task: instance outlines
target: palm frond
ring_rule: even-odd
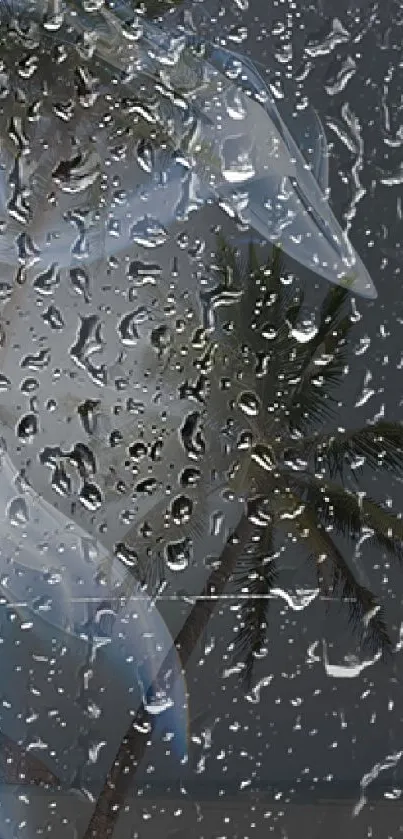
[[[237,251],[235,247],[231,246],[221,232],[217,234],[216,241],[216,255],[217,267],[224,280],[227,279],[229,270],[235,275],[239,275],[241,269],[241,265],[237,255]]]
[[[237,663],[242,662],[244,666],[243,676],[246,689],[250,689],[256,658],[263,646],[267,637],[269,600],[267,596],[275,584],[277,573],[274,557],[273,534],[273,528],[270,524],[263,532],[259,541],[250,543],[247,550],[238,561],[234,579],[237,591],[247,594],[247,598],[242,601],[239,615],[240,627],[235,640],[233,658]]]
[[[258,258],[257,252],[255,244],[251,241],[248,247],[248,257],[247,268],[250,274],[253,275],[257,274],[261,269],[261,264]]]
[[[299,429],[304,430],[331,417],[334,411],[334,400],[332,393],[339,384],[343,376],[348,352],[347,338],[351,323],[349,317],[345,315],[336,326],[331,320],[324,329],[320,328],[314,339],[306,346],[298,348],[296,352],[294,378],[298,379],[289,400],[288,413],[288,423],[291,430]]]
[[[287,411],[287,419],[288,425],[291,431],[298,430],[302,432],[315,424],[322,424],[334,419],[336,402],[333,396],[326,388],[326,382],[323,376],[320,378],[312,378],[308,383],[302,378],[299,386],[294,392],[293,399],[291,405]]]
[[[337,534],[351,540],[357,539],[365,527],[373,531],[372,541],[398,561],[403,562],[403,520],[380,506],[377,502],[369,498],[361,498],[338,484],[323,480],[306,473],[296,474],[291,471],[283,471],[283,476],[305,504],[307,509],[314,510],[318,523],[328,530],[332,530]]]
[[[309,543],[311,550],[309,557],[314,560],[317,567],[319,584],[323,595],[339,600],[341,604],[347,606],[349,625],[358,638],[362,648],[373,654],[380,650],[384,658],[390,657],[393,647],[392,641],[387,628],[383,609],[379,604],[371,591],[359,582],[329,533],[318,523],[315,512],[308,508],[298,517],[297,525],[300,535]]]
[[[372,540],[379,548],[387,553],[400,562],[403,562],[403,519],[388,511],[383,508],[372,499],[368,497],[362,500],[363,517],[365,525],[373,531]]]
[[[344,372],[347,352],[347,338],[352,325],[350,317],[342,312],[347,294],[346,290],[340,287],[333,287],[327,295],[321,308],[318,330],[311,340],[306,344],[300,344],[292,334],[297,318],[287,321],[290,331],[290,346],[292,350],[290,357],[292,364],[288,365],[287,377],[292,386],[289,390],[287,402],[287,422],[291,430],[300,429],[304,431],[314,424],[331,418],[333,414],[333,401],[331,393],[339,384]]]
[[[285,320],[289,327],[294,328],[301,313],[305,298],[305,293],[303,288],[299,288],[294,294],[293,299],[289,303],[286,309],[285,316]]]
[[[273,246],[265,262],[259,260],[255,244],[251,241],[248,248],[248,255],[246,260],[241,257],[238,261],[238,268],[243,277],[247,276],[259,280],[262,291],[262,298],[260,302],[261,317],[272,322],[273,326],[278,327],[282,321],[287,310],[295,301],[295,291],[291,284],[286,284],[283,280],[285,272],[284,262],[282,249],[278,246]]]
[[[320,317],[319,340],[332,329],[335,327],[342,316],[342,311],[349,294],[348,290],[340,286],[333,285],[329,290],[322,304]],[[350,329],[352,324],[350,319]]]
[[[384,420],[380,420],[376,423],[362,428],[349,430],[343,433],[338,433],[312,442],[314,446],[315,472],[324,465],[332,478],[338,474],[343,481],[346,467],[351,471],[351,467],[355,464],[368,467],[373,470],[383,469],[401,475],[403,471],[403,424]],[[311,448],[311,441],[305,439],[304,444],[305,451]]]
[[[275,445],[278,451],[287,452],[291,460],[303,454],[306,461],[312,458],[315,472],[327,472],[333,480],[337,475],[343,483],[346,469],[351,475],[351,468],[358,469],[366,466],[375,471],[382,469],[401,475],[403,471],[403,423],[380,420],[375,423],[367,426],[324,434],[319,431],[311,435],[283,435],[281,440]]]

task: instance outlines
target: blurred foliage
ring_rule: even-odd
[[[384,611],[371,591],[364,585],[340,548],[340,540],[354,546],[364,533],[381,552],[401,563],[403,559],[403,522],[400,514],[395,514],[381,501],[373,499],[363,491],[366,482],[381,471],[401,476],[403,472],[403,424],[382,419],[353,429],[341,429],[337,421],[339,409],[338,390],[345,376],[354,374],[354,366],[346,364],[351,355],[350,335],[354,321],[347,309],[348,289],[333,285],[324,299],[315,324],[304,331],[303,318],[304,291],[300,284],[291,283],[284,267],[281,250],[274,247],[265,263],[261,264],[255,246],[251,244],[246,262],[222,237],[218,244],[218,266],[223,278],[230,272],[233,283],[247,290],[231,334],[236,337],[227,340],[229,354],[235,351],[235,342],[242,346],[244,354],[258,361],[266,335],[265,372],[255,383],[255,391],[263,408],[257,419],[249,449],[240,461],[234,484],[249,499],[248,514],[258,521],[247,550],[237,558],[234,579],[243,598],[239,614],[240,626],[234,646],[234,659],[243,663],[246,682],[250,685],[256,656],[268,643],[268,596],[277,576],[276,565],[279,555],[275,544],[299,544],[314,564],[320,595],[330,601],[335,599],[347,607],[350,624],[363,648],[372,654],[380,649],[384,656],[391,654],[392,642],[385,621]]]

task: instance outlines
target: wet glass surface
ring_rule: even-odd
[[[320,836],[397,837],[401,832],[402,757],[401,684],[403,525],[401,515],[403,436],[401,421],[401,205],[403,124],[401,3],[316,0],[309,4],[244,0],[132,5],[128,2],[18,0],[0,5],[0,626],[2,673],[0,716],[0,835],[3,839],[188,837]]]

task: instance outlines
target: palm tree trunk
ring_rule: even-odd
[[[140,764],[148,745],[153,722],[152,717],[142,703],[121,744],[109,772],[83,839],[111,839],[120,810],[124,803],[133,777]],[[234,567],[240,554],[245,548],[251,537],[253,527],[247,518],[243,516],[235,533],[227,542],[221,555],[219,567],[212,572],[201,593],[178,634],[171,649],[161,667],[157,679],[170,668],[170,663],[177,650],[184,670],[193,652],[215,609],[217,603],[233,573]]]

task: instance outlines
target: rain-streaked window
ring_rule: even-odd
[[[0,839],[152,839],[245,839],[343,833],[355,839],[400,836],[403,746],[401,696],[403,522],[401,510],[403,464],[401,308],[403,102],[401,48],[403,17],[400,3],[273,0],[269,5],[252,0],[148,0],[2,0],[0,7],[0,629]]]

